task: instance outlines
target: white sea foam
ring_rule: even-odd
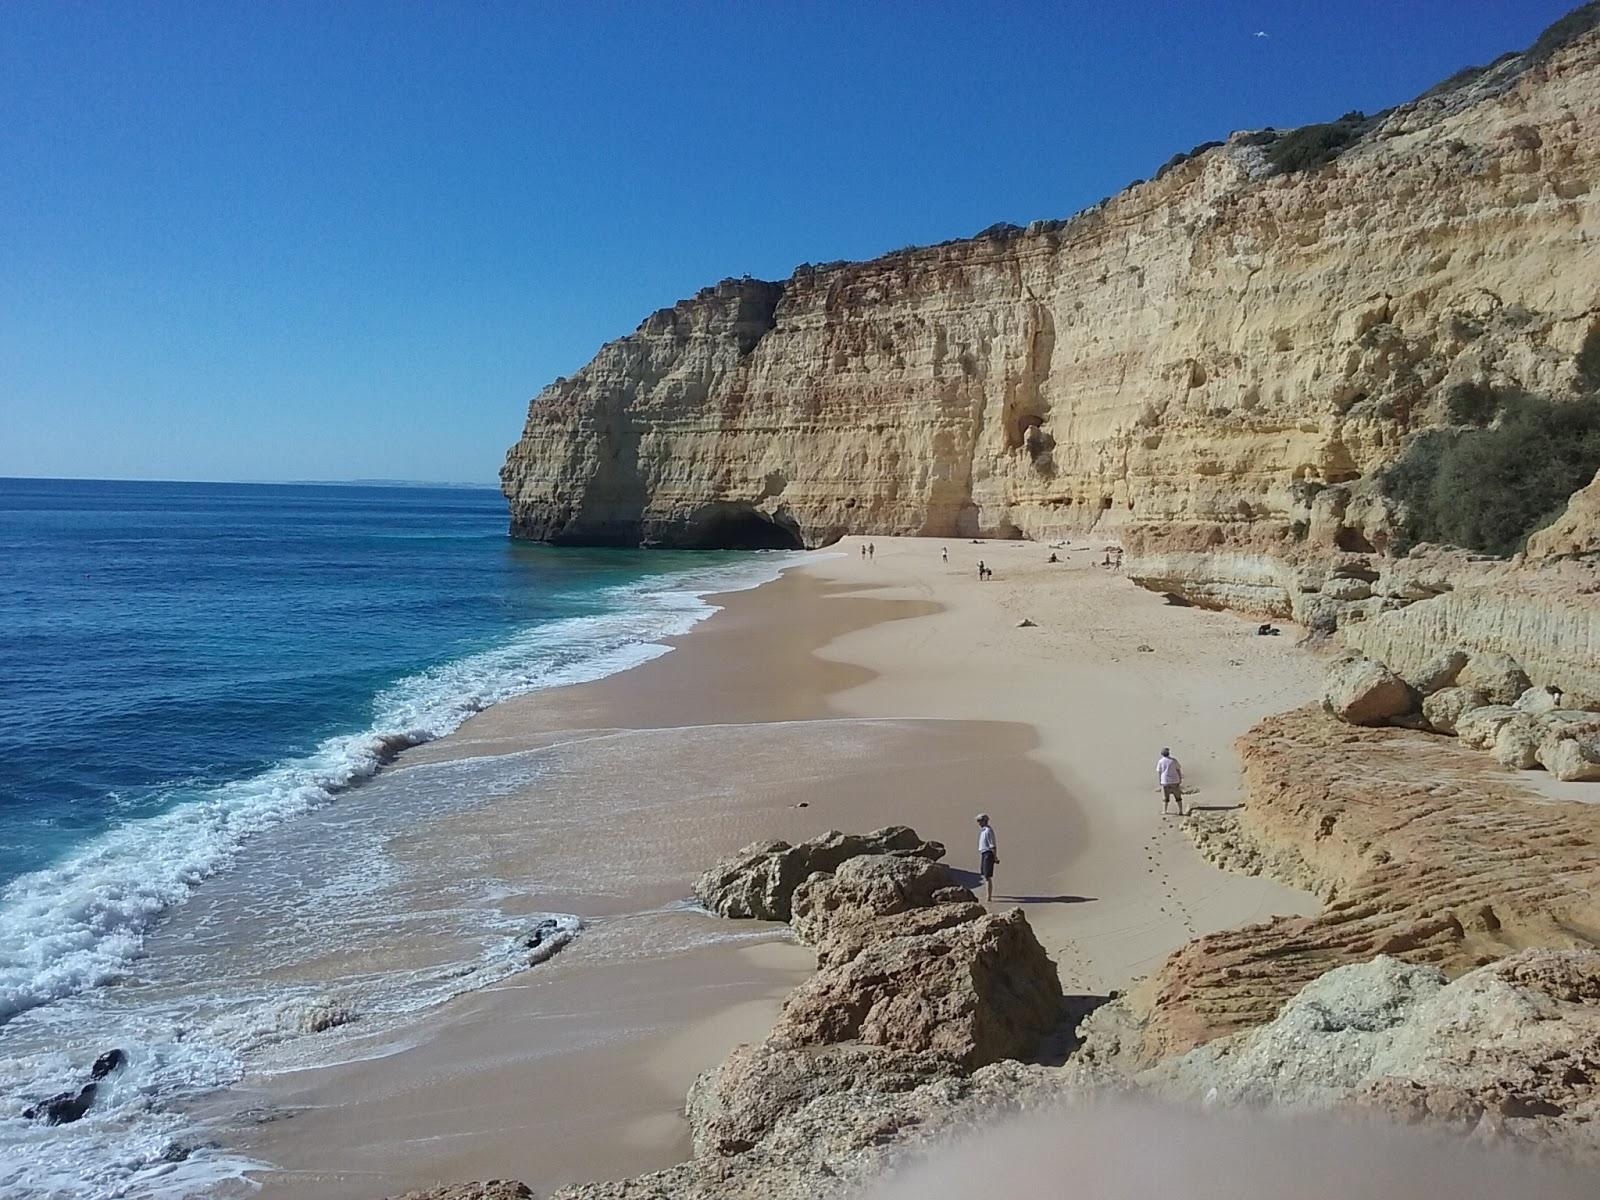
[[[793,560],[787,555],[764,555],[752,562],[690,571],[611,589],[613,612],[539,625],[491,649],[423,671],[388,688],[374,699],[372,724],[362,732],[328,738],[309,754],[182,800],[161,815],[125,822],[49,868],[17,878],[0,893],[0,1027],[28,1008],[117,979],[140,951],[145,934],[165,910],[184,901],[203,880],[227,868],[242,844],[258,833],[321,806],[342,790],[372,776],[399,750],[449,733],[474,713],[504,699],[536,689],[597,679],[649,661],[667,651],[659,639],[682,634],[715,609],[701,598],[708,593],[752,587],[772,578]]]
[[[304,757],[180,801],[160,816],[127,822],[50,869],[17,879],[0,896],[0,1196],[52,1200],[56,1197],[178,1197],[245,1193],[245,1172],[262,1166],[210,1146],[178,1102],[235,1083],[248,1070],[269,1073],[396,1049],[384,1030],[410,1028],[419,1012],[527,969],[530,957],[515,937],[530,916],[507,914],[485,893],[486,906],[428,911],[423,927],[458,929],[469,948],[465,959],[340,978],[333,990],[309,983],[220,981],[202,988],[97,987],[132,975],[145,938],[164,912],[188,899],[202,881],[228,868],[250,837],[327,804],[340,791],[373,775],[401,748],[443,735],[491,703],[539,688],[601,678],[666,653],[660,639],[680,634],[714,611],[704,594],[750,587],[773,577],[793,559],[774,553],[736,567],[720,566],[620,587],[605,597],[615,612],[536,626],[494,648],[420,673],[375,696],[371,726],[358,734],[328,739]],[[312,910],[340,915],[320,936],[348,936],[352,921],[382,920],[387,863],[364,852],[337,871],[303,880],[298,895]],[[532,768],[469,760],[428,768],[422,803],[430,812],[526,784]],[[75,1125],[56,1129],[20,1118],[27,1102],[80,1085],[94,1056],[113,1045],[127,1049],[128,1064],[108,1079],[89,1114]],[[381,845],[382,828],[363,834],[341,808],[341,862],[360,846]],[[270,891],[240,906],[236,896],[223,912],[259,914],[272,906]],[[165,976],[205,974],[198,960],[166,963]],[[195,933],[210,937],[210,908],[196,909]],[[192,1153],[178,1163],[165,1160],[175,1144]],[[555,914],[563,932],[573,933],[577,919]],[[257,863],[233,876],[239,882],[261,872]]]

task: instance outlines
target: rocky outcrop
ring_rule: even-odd
[[[1543,768],[1566,782],[1600,780],[1600,712],[1569,706],[1569,698],[1560,688],[1530,684],[1528,676],[1511,656],[1493,652],[1467,653],[1457,648],[1428,660],[1413,673],[1416,684],[1403,680],[1383,664],[1359,656],[1337,659],[1326,676],[1323,709],[1343,722],[1359,726],[1391,725],[1458,737],[1463,746],[1490,752],[1501,766],[1516,770]],[[1459,685],[1437,686],[1454,679]]]
[[[812,873],[834,871],[851,858],[866,855],[899,855],[937,861],[946,852],[940,843],[921,840],[906,826],[892,826],[863,835],[828,832],[794,846],[782,840],[753,844],[742,849],[735,857],[705,871],[695,885],[695,895],[704,906],[722,917],[786,921],[790,920],[793,893]]]
[[[1530,558],[1543,559],[1600,554],[1600,471],[1594,481],[1571,497],[1563,513],[1553,522],[1528,538],[1527,551]]]
[[[1282,172],[1268,132],[1237,134],[1066,221],[1044,221],[862,262],[799,267],[786,281],[729,280],[655,314],[537,397],[501,474],[516,534],[561,542],[816,546],[848,532],[1053,537],[1090,530],[1124,537],[1131,574],[1165,590],[1278,615],[1381,597],[1371,581],[1339,576],[1302,594],[1298,568],[1347,552],[1382,554],[1393,547],[1398,514],[1370,483],[1418,431],[1458,423],[1461,396],[1517,390],[1565,398],[1590,385],[1589,350],[1600,336],[1600,138],[1600,37],[1591,32],[1550,53],[1515,57],[1382,115],[1331,164]]]
[[[1527,950],[1451,981],[1438,968],[1406,964],[1388,955],[1329,971],[1294,996],[1271,1024],[1210,1043],[1140,1074],[1139,1084],[1164,1096],[1188,1101],[1292,1110],[1367,1108],[1404,1121],[1443,1124],[1464,1133],[1558,1148],[1576,1157],[1600,1160],[1600,953]]]
[[[925,856],[928,844],[903,828],[854,839],[835,833],[807,846],[892,842],[899,853],[858,855],[840,860],[835,871],[814,872],[787,897],[797,934],[817,947],[819,971],[791,993],[767,1042],[737,1047],[719,1067],[698,1078],[686,1103],[696,1154],[692,1161],[638,1179],[566,1189],[565,1199],[832,1196],[869,1174],[876,1174],[941,1131],[949,1133],[993,1111],[1061,1094],[1063,1072],[1016,1061],[1037,1051],[1067,1016],[1058,975],[1020,910],[990,916],[942,865]],[[750,870],[710,873],[776,877],[759,864]]]
[[[1323,705],[1332,715],[1350,724],[1368,726],[1383,725],[1391,719],[1412,712],[1416,706],[1414,694],[1406,682],[1379,663],[1357,656],[1337,662],[1326,676]]]
[[[1240,739],[1248,801],[1236,813],[1199,813],[1187,822],[1203,854],[1229,869],[1270,874],[1323,896],[1326,908],[1316,916],[1287,918],[1201,937],[1178,951],[1152,976],[1088,1020],[1089,1058],[1138,1068],[1271,1021],[1297,991],[1328,971],[1383,954],[1455,975],[1531,946],[1588,950],[1600,939],[1600,806],[1546,803],[1455,740],[1400,729],[1351,727],[1318,710],[1307,709],[1266,719]]]
[[[793,1046],[854,1042],[916,1052],[931,1051],[969,1068],[1030,1054],[1063,1019],[1061,986],[1056,971],[1019,908],[1002,915],[974,914],[972,905],[958,906],[968,918],[928,930],[920,920],[878,926],[879,937],[868,942],[846,961],[820,970],[791,994],[771,1035],[774,1045]]]

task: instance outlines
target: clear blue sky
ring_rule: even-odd
[[[783,278],[796,266],[970,234],[994,222],[1066,216],[1156,169],[1171,154],[1238,128],[1302,123],[1401,102],[1457,69],[1524,45],[1571,5],[1564,0],[1182,0],[1044,4],[542,3],[7,3],[0,7],[0,474],[209,479],[395,478],[491,482],[533,394],[656,309],[730,274]]]

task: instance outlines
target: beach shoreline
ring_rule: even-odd
[[[674,652],[607,679],[520,696],[476,715],[452,735],[402,754],[395,772],[473,758],[530,754],[554,764],[534,790],[488,802],[438,828],[416,829],[395,852],[444,861],[479,842],[497,875],[529,885],[528,910],[578,912],[590,927],[556,960],[430,1011],[408,1049],[340,1066],[247,1080],[229,1099],[259,1114],[232,1146],[274,1167],[260,1181],[271,1196],[375,1196],[462,1178],[515,1177],[542,1191],[565,1183],[639,1173],[684,1157],[683,1090],[738,1042],[760,1038],[810,959],[779,927],[720,923],[683,905],[697,872],[749,842],[903,823],[949,844],[952,865],[970,868],[973,811],[993,812],[1003,851],[995,908],[1024,907],[1071,994],[1100,995],[1149,970],[1195,934],[1314,907],[1309,898],[1267,881],[1227,876],[1202,862],[1154,797],[1153,764],[1160,745],[1173,742],[1206,805],[1238,802],[1231,739],[1259,717],[1309,697],[1316,666],[1287,639],[1254,639],[1254,624],[1225,614],[1173,608],[1101,568],[1086,546],[1065,550],[1055,565],[1037,543],[951,544],[947,565],[935,540],[877,539],[871,560],[852,538],[753,590],[706,598],[721,609],[674,643]],[[973,564],[982,556],[997,574],[980,585]]]

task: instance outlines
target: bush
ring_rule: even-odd
[[[1224,146],[1226,142],[1215,140],[1210,140],[1198,144],[1189,151],[1175,154],[1165,162],[1154,177],[1159,180],[1172,169],[1196,158],[1212,149]]]
[[[1536,397],[1501,398],[1501,420],[1486,428],[1462,431],[1433,430],[1414,436],[1402,457],[1379,478],[1383,492],[1403,505],[1407,542],[1439,542],[1499,555],[1516,553],[1529,535],[1560,514],[1570,496],[1589,482],[1600,467],[1600,396],[1561,402]]]
[[[1275,174],[1287,174],[1319,167],[1331,162],[1356,142],[1376,123],[1377,118],[1368,118],[1362,113],[1352,111],[1334,122],[1304,126],[1284,133],[1267,147],[1266,155]]]
[[[1600,2],[1591,2],[1574,9],[1547,27],[1525,53],[1526,61],[1531,65],[1546,60],[1559,50],[1600,25]]]
[[[1500,408],[1501,400],[1492,387],[1485,383],[1477,381],[1463,381],[1450,387],[1446,393],[1445,415],[1449,423],[1456,425],[1473,425],[1482,426],[1490,423]]]

